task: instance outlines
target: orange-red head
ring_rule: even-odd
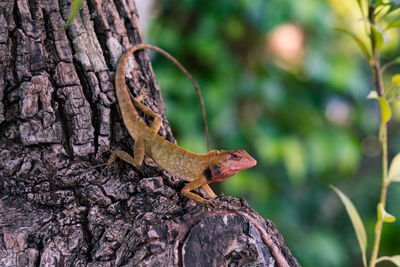
[[[250,168],[256,165],[256,160],[249,155],[246,151],[242,150],[232,150],[228,151],[213,151],[209,152],[212,156],[210,161],[203,174],[207,181],[213,182],[217,181],[221,181],[228,178],[245,169]]]

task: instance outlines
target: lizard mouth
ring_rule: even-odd
[[[239,171],[253,167],[257,164],[257,161],[253,158],[251,156],[247,156],[249,157],[244,158],[243,157],[241,161],[235,163],[232,169]]]

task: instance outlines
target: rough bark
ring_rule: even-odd
[[[183,197],[179,192],[184,182],[161,171],[148,157],[140,171],[119,161],[111,169],[109,175],[102,175],[99,170],[90,167],[106,160],[112,147],[132,151],[133,143],[122,123],[116,104],[113,81],[117,61],[123,50],[142,41],[134,2],[126,0],[89,0],[84,2],[80,13],[67,31],[59,31],[69,14],[70,1],[62,0],[1,0],[0,6],[0,259],[1,266],[186,266],[275,266],[298,266],[273,223],[260,217],[244,201],[229,197],[219,197],[212,206],[202,206]],[[144,102],[163,118],[164,124],[159,134],[174,142],[164,112],[164,107],[147,54],[141,51],[135,58],[134,70],[139,78],[140,88],[135,88],[131,80],[129,84],[134,93],[144,95]]]

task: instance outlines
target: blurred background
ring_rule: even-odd
[[[376,102],[365,98],[372,89],[372,77],[367,64],[354,41],[334,28],[346,27],[359,34],[364,29],[356,0],[304,0],[300,1],[282,0],[207,0],[147,0],[137,2],[145,40],[170,52],[192,73],[202,89],[208,116],[212,149],[246,149],[258,162],[257,166],[211,187],[219,193],[245,198],[258,213],[274,222],[294,255],[303,266],[361,266],[361,254],[350,220],[338,198],[328,186],[334,184],[350,197],[357,208],[367,228],[369,250],[373,241],[373,232],[380,187],[381,153],[377,137],[379,122],[379,108]],[[166,103],[166,113],[175,136],[181,146],[198,153],[206,152],[206,148],[199,105],[192,85],[178,69],[159,55],[151,54],[153,66]],[[400,222],[384,225],[380,255],[400,254]],[[390,158],[400,151],[400,107],[395,105],[393,117],[389,125],[389,142]],[[400,185],[394,184],[389,189],[387,211],[400,219]],[[400,54],[398,30],[390,31],[391,41],[384,46],[383,62],[393,59]],[[391,67],[387,73],[393,74],[400,71],[399,67]]]

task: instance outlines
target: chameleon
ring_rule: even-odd
[[[244,150],[212,150],[205,154],[199,154],[191,152],[167,140],[158,133],[162,123],[161,118],[141,102],[142,96],[134,97],[126,85],[125,75],[125,71],[128,59],[134,53],[139,50],[149,49],[160,53],[169,59],[174,58],[169,54],[160,48],[147,44],[138,44],[126,50],[119,60],[115,76],[115,85],[118,104],[124,124],[130,135],[134,140],[133,153],[133,157],[125,151],[118,149],[113,151],[106,164],[106,168],[109,168],[117,158],[122,160],[137,168],[141,166],[143,162],[145,154],[154,160],[157,164],[168,172],[184,180],[189,182],[182,188],[181,193],[186,197],[195,201],[203,204],[211,201],[217,197],[213,191],[209,186],[210,183],[224,180],[245,169],[255,166],[257,162]],[[152,121],[147,125],[138,115],[136,108],[151,117]],[[200,187],[203,189],[206,199],[197,194],[190,192]]]

